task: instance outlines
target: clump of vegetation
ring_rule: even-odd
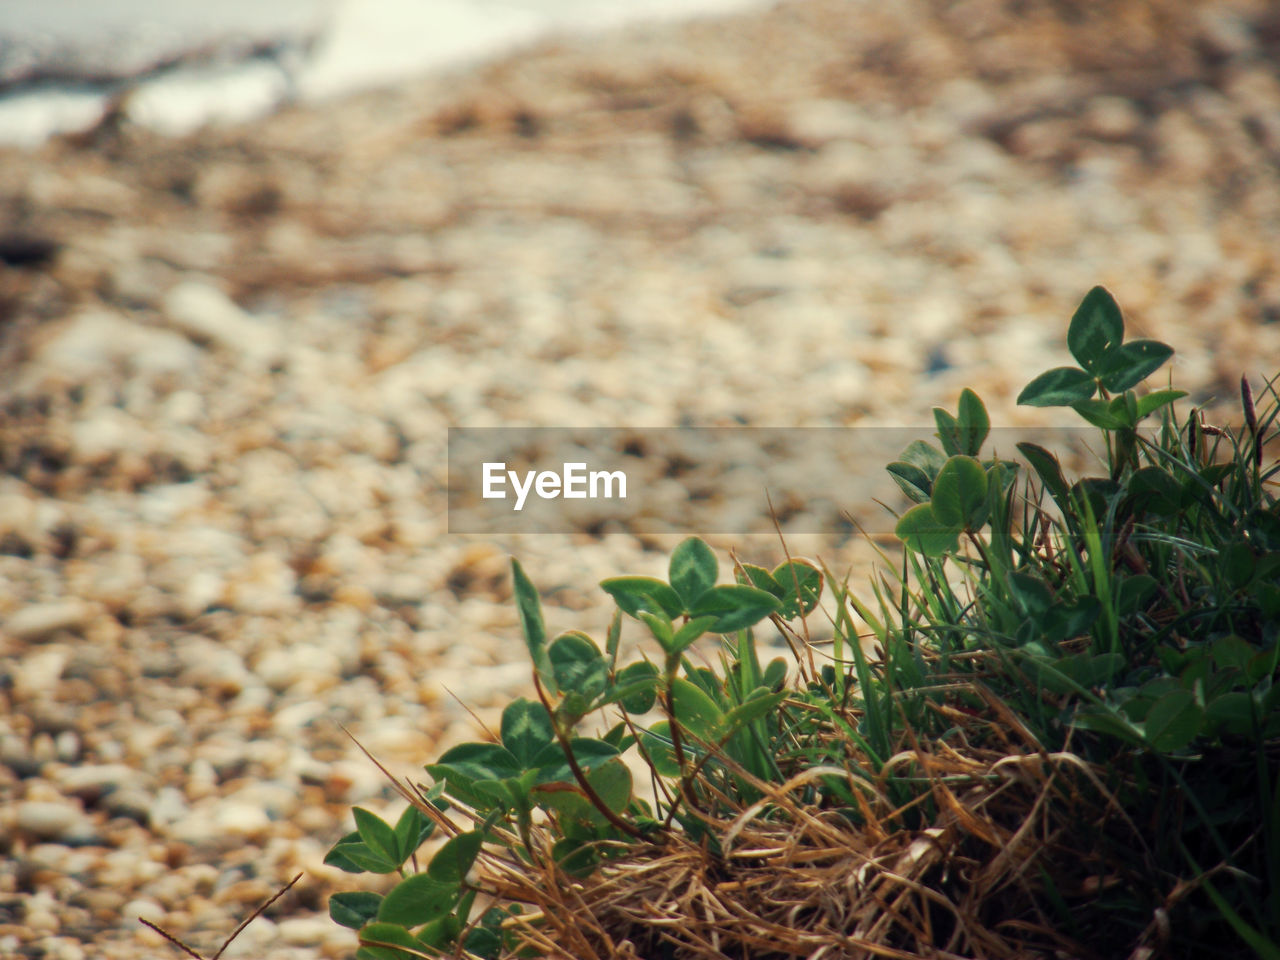
[[[1106,475],[1069,481],[1050,450],[1019,443],[1023,463],[982,454],[990,423],[981,399],[966,389],[955,414],[936,410],[938,446],[917,441],[887,468],[915,504],[896,524],[904,551],[860,596],[821,564],[794,558],[771,570],[734,561],[732,583],[722,583],[715,552],[693,537],[672,553],[667,580],[626,576],[602,582],[618,608],[601,644],[578,630],[548,638],[535,586],[513,561],[514,591],[538,697],[509,703],[494,741],[457,745],[427,767],[433,786],[396,782],[409,807],[394,825],[357,807],[354,831],[332,848],[327,861],[349,871],[400,875],[388,893],[344,892],[331,897],[332,918],[359,931],[361,960],[440,956],[617,957],[1197,957],[1239,951],[1280,958],[1280,525],[1274,464],[1263,466],[1280,407],[1273,380],[1264,385],[1262,410],[1242,380],[1243,428],[1235,432],[1174,411],[1181,391],[1137,389],[1173,352],[1154,340],[1125,341],[1121,311],[1106,290],[1094,288],[1072,318],[1066,342],[1078,366],[1053,369],[1030,382],[1019,403],[1070,407],[1103,433]],[[784,635],[794,658],[761,663],[753,630],[767,619]],[[638,620],[652,637],[651,654],[624,663],[618,652],[624,619]],[[831,644],[810,643],[809,620],[828,616]],[[690,655],[703,638],[718,638],[718,664]],[[430,838],[437,848],[424,864],[417,852]]]

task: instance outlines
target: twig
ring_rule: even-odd
[[[255,919],[262,914],[281,897],[286,893],[304,876],[300,871],[291,881],[259,907],[233,931],[214,955],[212,960],[218,960],[227,948],[246,927]]]
[[[211,960],[218,960],[229,946],[252,921],[263,914],[266,910],[293,887],[304,876],[300,871],[292,880],[256,909],[226,938]],[[151,921],[138,917],[140,922],[160,935],[195,960],[206,960],[202,955]]]
[[[167,940],[172,943],[188,955],[196,960],[206,960],[203,956],[190,948],[184,943],[173,936],[155,924],[141,917],[137,917],[139,921],[146,926],[159,934]]]

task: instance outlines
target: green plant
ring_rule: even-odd
[[[1205,943],[1223,933],[1208,915],[1214,913],[1241,941],[1267,956],[1280,955],[1280,783],[1275,773],[1280,729],[1280,686],[1275,685],[1280,649],[1280,516],[1273,491],[1277,467],[1263,470],[1263,445],[1278,416],[1275,402],[1259,417],[1247,379],[1240,383],[1245,426],[1241,434],[1205,425],[1195,413],[1180,423],[1170,407],[1184,392],[1166,389],[1140,396],[1133,390],[1172,353],[1156,341],[1124,342],[1121,312],[1106,290],[1094,288],[1073,317],[1067,342],[1081,368],[1058,368],[1033,379],[1018,399],[1026,405],[1071,407],[1105,434],[1109,474],[1068,483],[1055,456],[1033,443],[1017,444],[1039,481],[1019,505],[1005,492],[996,497],[991,460],[982,472],[975,460],[987,420],[977,397],[962,397],[958,421],[939,412],[940,437],[950,458],[908,450],[916,462],[939,463],[931,488],[906,481],[898,464],[889,468],[907,493],[925,502],[903,515],[896,531],[919,556],[912,570],[937,596],[919,606],[926,621],[900,625],[927,632],[942,652],[985,649],[998,659],[970,660],[1048,750],[1070,747],[1084,759],[1108,765],[1121,804],[1132,819],[1159,825],[1139,844],[1153,874],[1167,879],[1144,895],[1112,897],[1111,905],[1137,922],[1163,909],[1160,898],[1172,896],[1167,878],[1182,877],[1178,899],[1200,887],[1210,899],[1207,910],[1183,909],[1182,936]],[[971,597],[953,594],[943,564],[961,560]],[[1228,903],[1199,864],[1212,862],[1235,893]],[[968,534],[975,556],[960,557],[956,543],[960,533]],[[1144,418],[1163,415],[1153,437],[1139,431]],[[1041,506],[1046,495],[1056,508],[1056,516]]]
[[[1020,403],[1071,406],[1106,439],[1106,475],[1068,482],[1055,455],[1034,443],[1017,444],[1026,464],[982,454],[991,423],[979,396],[965,389],[956,414],[935,410],[938,445],[915,442],[887,469],[914,504],[898,520],[902,565],[872,582],[868,603],[822,565],[794,558],[771,570],[735,561],[733,584],[719,584],[719,561],[704,541],[689,537],[671,555],[667,579],[621,576],[601,583],[617,607],[602,646],[578,630],[548,640],[536,588],[513,560],[513,588],[537,696],[508,703],[495,741],[457,745],[427,767],[435,785],[396,784],[410,805],[395,826],[357,809],[355,830],[332,848],[327,861],[349,871],[399,874],[389,893],[335,893],[330,914],[361,934],[360,960],[452,955],[770,957],[825,950],[834,955],[1011,957],[1060,949],[1072,955],[1199,955],[1233,941],[1265,957],[1280,956],[1280,583],[1280,514],[1263,451],[1280,411],[1272,381],[1261,413],[1242,381],[1243,432],[1175,418],[1176,390],[1138,391],[1172,353],[1163,343],[1124,340],[1123,317],[1109,293],[1095,287],[1073,316],[1067,342],[1080,367],[1054,369],[1030,382]],[[754,630],[768,618],[794,657],[761,665]],[[654,654],[620,662],[623,621],[643,624]],[[828,618],[831,646],[813,643],[809,618]],[[420,869],[417,848],[441,835],[445,842]],[[636,769],[649,780],[647,799],[632,778]]]
[[[502,711],[500,742],[459,744],[425,768],[437,781],[432,789],[402,787],[412,803],[394,827],[361,808],[355,810],[357,829],[332,848],[326,861],[350,872],[398,873],[404,878],[385,896],[367,892],[338,893],[331,900],[332,918],[361,932],[361,958],[398,958],[461,945],[472,955],[493,956],[512,941],[501,934],[501,922],[519,908],[494,908],[471,920],[478,894],[500,898],[500,891],[467,878],[487,846],[499,848],[519,863],[549,867],[572,877],[588,873],[622,843],[656,841],[677,821],[686,832],[699,832],[701,822],[690,814],[716,807],[715,789],[757,798],[752,782],[778,772],[773,750],[777,724],[770,716],[784,698],[785,666],[780,658],[762,669],[748,628],[769,616],[796,616],[812,611],[821,591],[821,574],[807,561],[790,561],[771,571],[752,566],[740,568],[740,583],[718,585],[718,561],[704,542],[690,537],[673,552],[668,579],[617,577],[601,584],[618,605],[603,651],[587,634],[572,630],[548,641],[537,593],[517,561],[512,564],[516,600],[539,700],[516,699]],[[737,636],[734,662],[721,676],[688,660],[686,650],[707,632]],[[618,655],[624,613],[644,623],[663,654],[658,665],[644,658],[619,668]],[[666,799],[657,811],[634,794],[631,770],[619,757],[633,747],[649,764]],[[406,864],[439,826],[450,838],[421,871],[406,871]],[[600,737],[580,735],[584,721],[612,706],[619,721]],[[635,719],[660,704],[666,719],[642,728]],[[465,830],[443,815],[451,809],[471,825]],[[544,842],[548,823],[555,838],[548,849]]]

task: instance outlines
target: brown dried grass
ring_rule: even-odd
[[[614,958],[753,958],[982,958],[1091,957],[1093,952],[1065,938],[1045,911],[1045,875],[1062,897],[1091,897],[1141,860],[1142,842],[1093,769],[1072,753],[1048,753],[991,696],[993,719],[964,718],[956,742],[916,742],[912,733],[875,781],[852,777],[843,767],[812,767],[780,785],[754,782],[764,798],[730,817],[699,815],[721,850],[676,831],[652,845],[618,844],[595,872],[585,878],[568,876],[552,862],[549,831],[534,832],[543,852],[532,865],[493,852],[485,856],[483,886],[532,909],[506,922],[533,956],[579,960]],[[804,801],[804,787],[829,775],[849,779],[864,822]],[[889,784],[906,776],[921,784],[916,798],[900,808],[889,801]]]

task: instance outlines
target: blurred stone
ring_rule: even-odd
[[[75,631],[81,629],[93,614],[93,607],[79,600],[65,600],[61,601],[32,604],[24,607],[4,620],[4,631],[17,640],[27,642],[43,640],[60,631]]]
[[[150,780],[144,773],[124,764],[91,764],[63,768],[56,775],[56,780],[61,788],[71,794],[90,797],[121,789],[133,788],[143,788]]]
[[[167,319],[180,330],[197,341],[211,343],[266,366],[280,358],[282,346],[277,331],[266,323],[251,317],[215,286],[202,280],[186,280],[174,287],[165,298],[164,308]]]
[[[41,839],[55,840],[64,838],[82,831],[86,823],[83,811],[79,808],[70,804],[55,802],[27,801],[18,804],[15,822],[17,829]]]
[[[282,942],[291,946],[314,946],[325,942],[332,932],[333,922],[325,917],[296,917],[280,921],[277,926],[279,938]]]
[[[198,358],[198,351],[182,337],[160,328],[143,326],[107,310],[87,310],[63,325],[57,334],[45,342],[36,355],[33,371],[82,380],[120,365],[151,377],[161,374],[189,372]]]
[[[121,911],[122,917],[126,922],[137,923],[139,919],[146,920],[157,925],[162,925],[165,920],[166,912],[161,905],[150,899],[134,899],[124,905]]]

